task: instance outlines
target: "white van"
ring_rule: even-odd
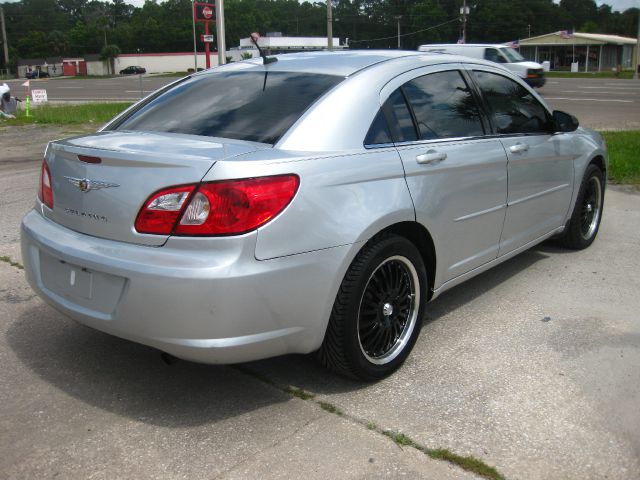
[[[515,49],[499,44],[429,44],[427,45],[422,45],[417,49],[422,52],[445,53],[483,59],[499,63],[513,72],[533,87],[542,87],[545,82],[543,66],[535,62],[527,61]]]

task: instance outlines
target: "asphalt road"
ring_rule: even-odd
[[[640,129],[640,81],[612,79],[581,79],[549,78],[546,85],[539,91],[548,102],[552,108],[566,111],[577,116],[582,125],[599,130]],[[50,101],[88,101],[103,100],[107,101],[128,100],[134,101],[177,79],[142,75],[142,89],[140,83],[140,76],[133,76],[99,79],[44,79],[32,81],[31,88],[46,88]],[[14,94],[20,96],[24,87],[20,86],[25,80],[8,81]]]
[[[290,356],[234,367],[203,366],[181,361],[167,366],[157,351],[79,326],[40,301],[26,284],[22,270],[8,262],[19,261],[19,219],[33,204],[43,143],[48,138],[73,133],[62,129],[0,127],[0,137],[18,147],[0,151],[0,258],[0,290],[0,478],[294,478],[474,478],[470,474],[406,447],[402,449],[367,425],[401,432],[428,448],[444,448],[461,455],[472,455],[495,467],[509,479],[588,479],[637,480],[640,469],[640,290],[640,193],[621,187],[608,187],[602,228],[595,243],[585,251],[571,253],[546,242],[444,294],[428,307],[427,322],[414,351],[403,368],[386,380],[370,385],[347,381],[330,374],[304,356]],[[317,403],[284,393],[290,384],[304,389],[344,415],[329,413]]]
[[[573,114],[580,120],[581,124],[597,130],[629,130],[640,129],[640,80],[603,79],[549,78],[544,87],[538,90],[553,109],[562,110]]]

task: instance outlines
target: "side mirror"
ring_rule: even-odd
[[[579,127],[579,123],[578,119],[574,116],[570,114],[560,111],[556,110],[552,112],[555,123],[555,127],[556,131],[563,132],[571,132],[575,131]]]

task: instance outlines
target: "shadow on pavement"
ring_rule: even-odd
[[[162,361],[158,350],[114,337],[77,324],[42,303],[24,312],[6,332],[9,344],[21,362],[43,379],[69,395],[96,407],[144,422],[169,427],[193,426],[223,420],[291,399],[288,394],[256,379],[263,379],[282,388],[292,385],[321,394],[348,392],[365,388],[368,384],[339,377],[318,365],[312,355],[290,355],[241,365],[237,367],[202,365],[179,360],[169,365]],[[548,256],[537,250],[530,250],[444,294],[429,306],[425,322],[432,322],[470,302]]]
[[[96,331],[67,319],[44,304],[39,304],[24,312],[10,327],[7,333],[8,343],[21,362],[41,378],[67,394],[88,404],[142,422],[169,427],[188,427],[220,421],[289,400],[290,396],[234,369],[223,366],[202,365],[184,361],[177,361],[170,365],[164,362],[157,350]]]
[[[365,388],[370,384],[347,379],[329,373],[315,362],[313,355],[289,355],[252,363],[244,364],[244,368],[283,387],[291,385],[319,394],[336,394]],[[425,320],[425,324],[435,321],[465,305],[530,267],[534,264],[549,257],[537,247],[521,254],[490,270],[448,291],[428,305]]]

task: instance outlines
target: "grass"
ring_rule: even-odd
[[[0,256],[0,261],[8,264],[19,269],[24,269],[24,266],[18,262],[12,260],[10,257],[6,256]]]
[[[395,432],[388,430],[382,430],[380,433],[390,438],[398,445],[411,447],[434,459],[446,461],[456,465],[463,469],[474,473],[490,480],[503,480],[504,478],[495,468],[472,456],[464,456],[458,455],[446,449],[430,449],[419,444],[403,433]]]
[[[551,78],[600,78],[600,79],[604,78],[617,79],[615,78],[624,79],[632,79],[633,75],[633,71],[627,70],[621,72],[618,76],[612,71],[590,72],[576,72],[574,73],[570,72],[556,71],[546,72],[544,77]]]
[[[7,125],[48,124],[89,124],[93,123],[98,124],[105,123],[130,106],[131,102],[123,103],[90,103],[77,105],[57,105],[47,104],[31,109],[31,117],[26,117],[24,111],[17,111],[18,115],[16,119],[10,120],[5,120]]]
[[[637,152],[640,152],[640,131],[617,131],[613,132],[601,132],[605,139],[608,147],[610,164],[609,167],[609,180],[615,183],[620,183],[640,185],[640,157]]]

